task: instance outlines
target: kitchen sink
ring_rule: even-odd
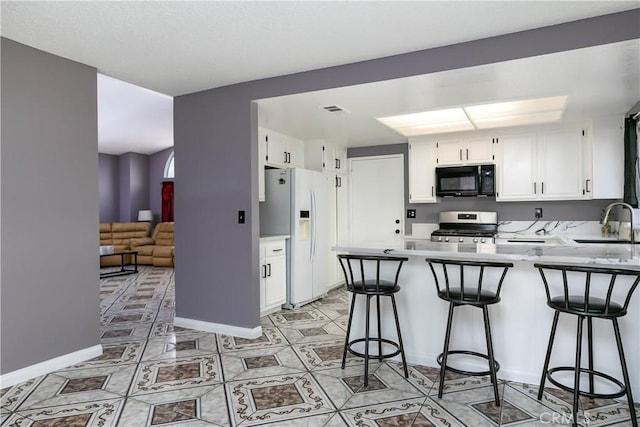
[[[497,244],[509,244],[545,246],[572,246],[577,243],[572,240],[562,236],[549,236],[527,235],[504,234],[499,236],[495,239]]]

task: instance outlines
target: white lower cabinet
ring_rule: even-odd
[[[286,238],[260,238],[260,311],[262,316],[270,313],[279,310],[286,301],[286,276],[287,272],[286,263]]]

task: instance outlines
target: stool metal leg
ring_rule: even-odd
[[[368,387],[368,375],[369,353],[369,347],[370,325],[370,303],[371,295],[366,295],[366,306],[365,339],[365,358],[364,381],[364,387]]]
[[[488,311],[487,306],[482,306],[483,317],[484,321],[485,334],[489,360],[489,367],[491,378],[493,384],[494,392],[495,405],[500,407],[497,379],[494,356],[491,333]]]
[[[346,333],[345,342],[341,367],[344,369],[346,360],[347,351],[349,344],[349,340],[354,310],[356,295],[358,294],[353,293],[351,297],[351,305]]]
[[[454,304],[450,303],[449,311],[446,330],[445,337],[444,347],[442,355],[442,359],[440,373],[440,381],[438,393],[438,398],[442,398],[443,392],[443,387],[445,378],[447,358],[448,354],[452,323],[453,318]]]
[[[399,346],[404,370],[405,378],[408,378],[408,371],[403,344],[400,328],[399,320],[398,315],[395,298],[394,295],[391,295],[391,298],[394,315],[396,326]]]
[[[382,339],[381,328],[380,301],[380,296],[376,294],[377,314],[377,318],[378,342],[378,355],[381,356],[382,354]],[[381,360],[383,359],[378,359]]]
[[[626,391],[629,407],[632,425],[634,427],[638,427],[637,415],[636,414],[634,404],[628,372],[627,368],[626,361],[623,349],[621,336],[618,323],[616,317],[612,319],[616,339],[617,347],[619,355]]]
[[[559,316],[559,312],[555,311],[553,320],[552,325],[551,332],[546,355],[541,377],[537,399],[540,400],[542,399],[543,392],[550,360],[550,358],[555,337]]]
[[[594,320],[590,317],[587,317],[587,332],[588,338],[587,336],[588,350],[588,369],[592,372],[589,372],[589,392],[594,394],[594,377],[593,373],[594,367],[593,347],[592,320]]]
[[[575,363],[574,384],[573,401],[572,416],[572,426],[577,427],[578,425],[578,410],[579,406],[580,384],[580,372],[581,360],[582,342],[583,324],[584,316],[578,315],[576,345],[576,354]]]

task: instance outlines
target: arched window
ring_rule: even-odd
[[[175,178],[174,163],[174,152],[172,151],[165,165],[164,174],[164,178],[173,179]]]

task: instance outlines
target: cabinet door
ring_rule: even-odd
[[[463,156],[463,151],[461,141],[457,140],[438,141],[437,145],[438,153],[437,157],[439,166],[448,165],[461,165],[464,163]]]
[[[496,199],[498,201],[517,200],[533,200],[537,199],[536,190],[540,191],[535,184],[537,176],[536,141],[536,134],[522,134],[499,137],[496,145],[499,154],[497,167],[498,183],[498,193]]]
[[[482,138],[475,138],[466,140],[463,154],[463,158],[466,162],[471,164],[490,163],[493,161],[493,138],[484,137]]]
[[[438,200],[435,195],[435,170],[437,151],[435,142],[410,142],[409,147],[409,203],[434,203]]]
[[[286,257],[276,257],[274,258],[266,258],[267,274],[265,282],[265,308],[271,308],[276,307],[286,302]]]
[[[347,151],[345,147],[335,146],[334,149],[334,157],[333,162],[334,170],[338,173],[343,174],[347,174]]]
[[[287,162],[285,166],[295,168],[304,168],[304,145],[303,141],[290,137],[286,137],[286,144]]]
[[[336,239],[338,245],[347,245],[349,242],[349,220],[348,175],[337,175],[336,198]]]
[[[582,130],[576,128],[539,132],[538,155],[540,167],[538,185],[540,185],[539,195],[541,199],[555,200],[578,199],[584,198],[583,190],[584,186],[582,176],[583,155],[582,150],[583,141]]]
[[[273,131],[266,131],[266,164],[275,167],[286,167],[288,158],[287,145],[286,137],[283,135]]]

